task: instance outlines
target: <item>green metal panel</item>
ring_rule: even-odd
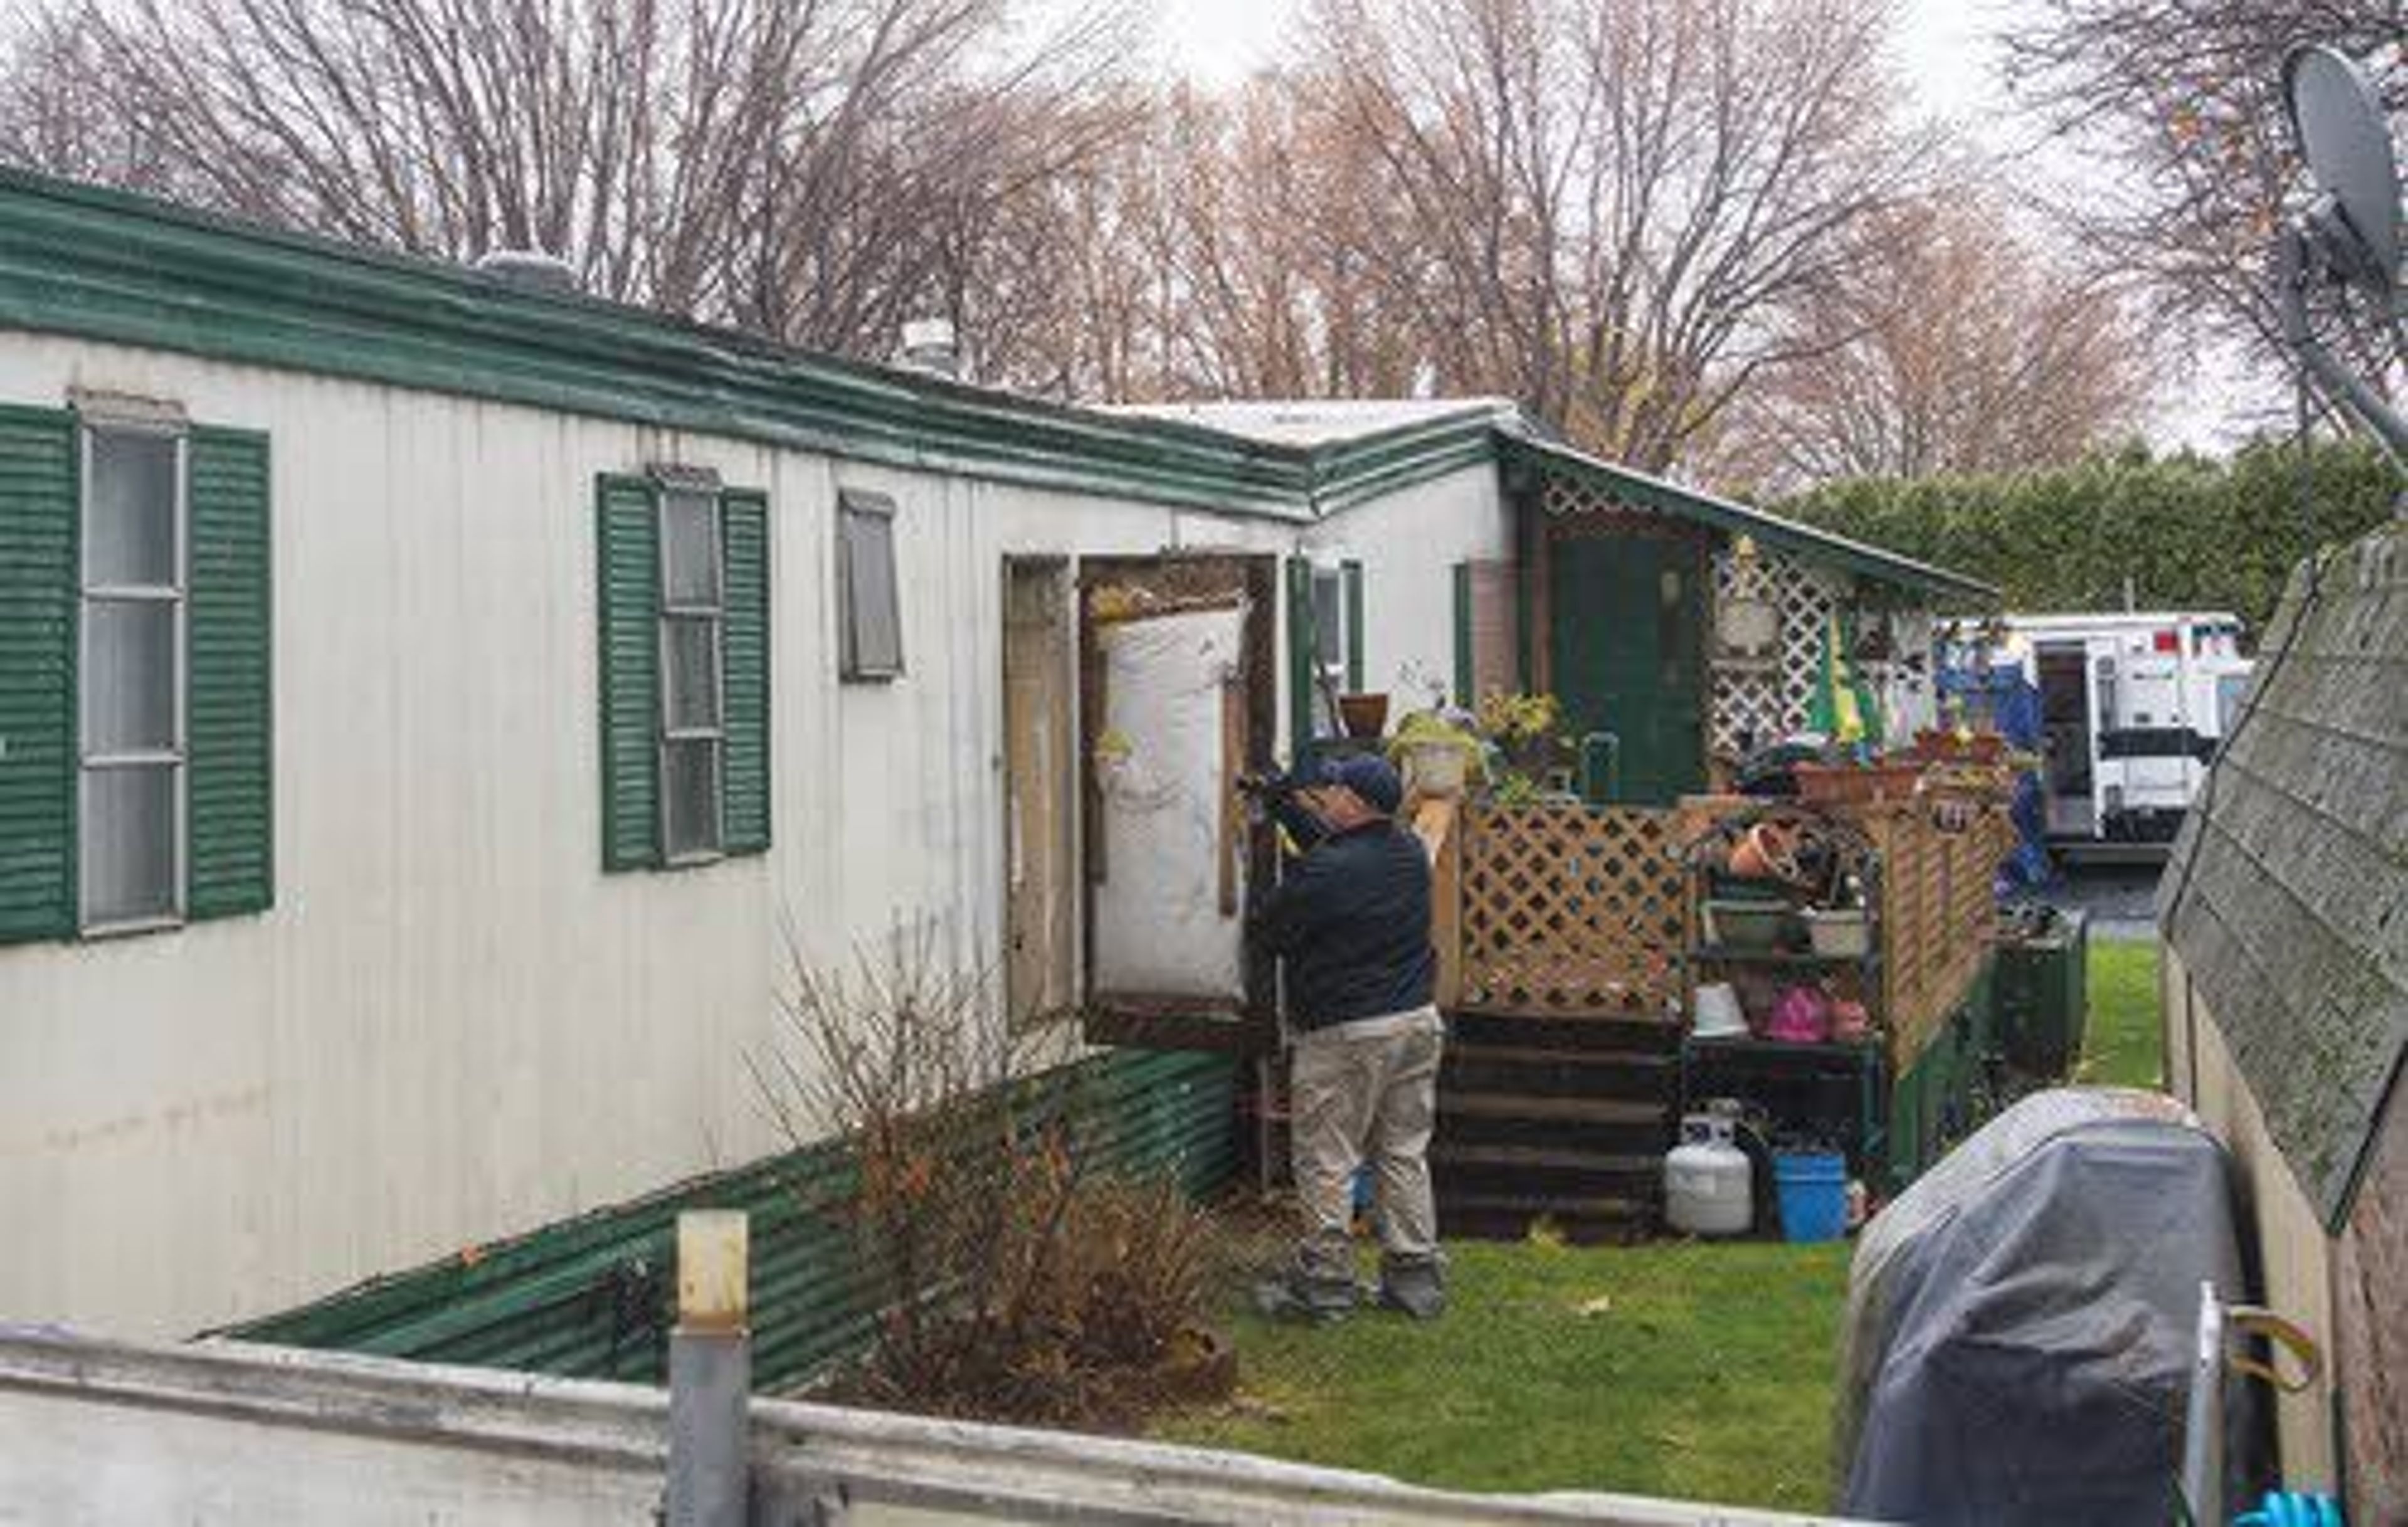
[[[2000,1101],[1992,1083],[2000,1058],[2000,996],[1995,960],[1986,960],[1960,1003],[1889,1089],[1889,1161],[1894,1188],[1903,1189],[1956,1145],[1982,1126]]]
[[[188,750],[188,914],[195,918],[259,912],[273,901],[270,481],[268,439],[257,433],[202,427],[189,439]]]
[[[1472,569],[1469,563],[1457,562],[1452,569],[1452,584],[1454,692],[1456,704],[1469,709],[1477,699],[1472,692],[1475,683],[1473,644]]]
[[[725,587],[723,678],[725,731],[723,800],[724,845],[730,853],[761,852],[770,843],[771,800],[768,569],[769,555],[767,496],[755,491],[726,491],[721,496]]]
[[[1346,624],[1346,687],[1350,693],[1362,693],[1365,687],[1364,567],[1360,561],[1347,560],[1341,564],[1341,584]]]
[[[1303,557],[1290,557],[1286,565],[1286,626],[1289,698],[1289,739],[1291,762],[1300,761],[1313,734],[1314,693],[1314,627],[1311,564]]]
[[[646,478],[607,475],[596,480],[596,510],[599,694],[602,776],[602,860],[606,872],[653,866],[659,861],[658,782],[658,538],[655,485]]]
[[[0,408],[0,942],[69,936],[75,925],[76,633],[77,603],[78,452],[74,418],[65,411]]]
[[[751,1217],[755,1381],[764,1390],[786,1387],[862,1348],[873,1333],[874,1296],[854,1255],[843,1215],[854,1183],[847,1155],[824,1144],[688,1184],[369,1283],[305,1307],[245,1324],[226,1333],[246,1339],[559,1375],[659,1383],[665,1371],[666,1335],[673,1306],[675,1219],[681,1210],[703,1207],[744,1209]],[[1074,1136],[1090,1170],[1144,1176],[1167,1172],[1199,1197],[1228,1182],[1236,1169],[1237,1063],[1222,1056],[1131,1050],[1111,1052],[1040,1079],[1039,1095],[1066,1095],[1080,1124]]]
[[[1662,805],[1703,786],[1703,722],[1706,681],[1702,647],[1703,605],[1700,560],[1689,543],[1662,538],[1574,538],[1559,539],[1550,550],[1548,607],[1554,690],[1565,707],[1568,727],[1575,737],[1609,731],[1620,739],[1620,777],[1624,800]]]

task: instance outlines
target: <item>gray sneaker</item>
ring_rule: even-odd
[[[1318,1325],[1330,1324],[1343,1319],[1354,1310],[1356,1290],[1351,1281],[1330,1286],[1287,1274],[1261,1279],[1254,1288],[1255,1309],[1268,1318]]]
[[[1383,1265],[1375,1301],[1380,1308],[1399,1312],[1420,1320],[1436,1319],[1445,1311],[1446,1304],[1442,1264],[1435,1260]]]

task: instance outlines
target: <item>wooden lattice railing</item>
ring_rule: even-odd
[[[1862,828],[1882,859],[1883,1016],[1892,1065],[1901,1071],[1918,1057],[1972,987],[1996,940],[1994,884],[1998,863],[2014,848],[2014,829],[2003,803],[1964,806],[1945,827],[1928,801],[1857,804],[1836,809]]]
[[[1551,804],[1510,807],[1469,805],[1461,814],[1458,863],[1459,1008],[1465,1011],[1558,1016],[1628,1015],[1666,1017],[1680,997],[1684,886],[1670,810]]]
[[[1461,1011],[1547,1016],[1674,1016],[1681,1003],[1687,876],[1678,857],[1683,843],[1725,813],[1756,803],[1695,798],[1679,810],[1555,804],[1506,807],[1466,803],[1453,822],[1425,830],[1440,858],[1439,941],[1450,1004]],[[1826,807],[1864,832],[1881,863],[1879,1017],[1892,1062],[1902,1069],[1919,1055],[1976,981],[1994,939],[1993,875],[2014,832],[2002,804],[1985,802],[1942,812],[1919,800]]]

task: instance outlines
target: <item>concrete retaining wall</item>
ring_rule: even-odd
[[[94,1341],[22,1329],[0,1334],[0,1523],[64,1527],[137,1521],[279,1527],[337,1520],[365,1527],[467,1523],[654,1527],[664,1491],[666,1397],[662,1390],[227,1343],[178,1347]],[[1607,1495],[1484,1497],[1422,1490],[1369,1476],[1149,1443],[947,1422],[809,1405],[760,1402],[752,1408],[755,1522],[765,1527],[931,1527],[1003,1522],[1089,1523],[1440,1524],[1592,1522],[1632,1527],[1799,1527],[1821,1519]]]

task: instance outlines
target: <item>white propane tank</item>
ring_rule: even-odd
[[[1672,1231],[1701,1236],[1727,1236],[1747,1234],[1753,1224],[1752,1169],[1748,1157],[1735,1144],[1732,1119],[1716,1114],[1694,1114],[1684,1116],[1681,1142],[1665,1159],[1666,1216]]]

